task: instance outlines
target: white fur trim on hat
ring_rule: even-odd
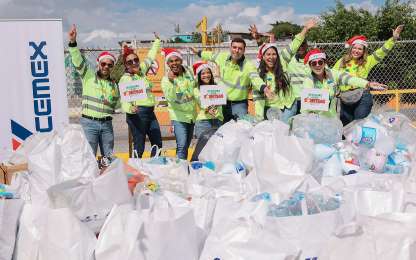
[[[274,47],[277,49],[277,44],[275,43],[267,43],[262,49],[262,55],[263,57],[265,53],[269,48]]]
[[[207,68],[211,70],[211,66],[208,64],[201,64],[196,70],[196,75],[198,75],[198,73],[205,69],[207,69]]]
[[[176,52],[178,51],[173,51],[166,55],[165,60],[166,58],[166,61],[170,59],[172,56],[176,56],[182,60],[183,58],[181,54],[182,53]]]
[[[99,57],[98,56],[98,60],[99,64],[102,60],[106,59],[109,59],[113,61],[114,64],[116,61],[114,57],[114,56],[107,54],[105,55],[103,55]]]
[[[324,53],[315,53],[317,54],[313,54],[309,56],[309,58],[308,62],[310,62],[314,60],[321,59],[326,59],[326,54]]]

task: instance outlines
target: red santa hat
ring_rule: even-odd
[[[207,69],[207,68],[211,70],[211,68],[207,62],[203,61],[199,61],[195,63],[194,62],[193,67],[194,75],[197,76],[199,72],[200,72],[205,69]]]
[[[308,64],[310,62],[314,60],[321,59],[326,59],[326,54],[319,49],[312,49],[306,54],[304,60],[304,64]]]
[[[262,45],[259,50],[257,57],[258,60],[261,61],[265,53],[268,49],[272,47],[276,48],[277,51],[277,44],[275,43],[266,43]]]
[[[170,59],[171,57],[175,56],[181,59],[181,60],[183,59],[181,54],[177,49],[171,48],[164,48],[162,51],[162,53],[165,57],[166,61]]]
[[[123,48],[123,61],[125,62],[128,55],[133,54],[135,54],[135,51],[131,48],[125,45]]]
[[[107,51],[103,51],[105,52],[101,52],[97,58],[97,63],[99,63],[104,59],[109,59],[113,61],[114,64],[116,61],[116,59],[114,55]]]
[[[358,44],[362,45],[366,47],[368,47],[367,38],[365,36],[361,35],[358,35],[351,38],[346,42],[345,47],[347,48],[351,47],[356,44]]]

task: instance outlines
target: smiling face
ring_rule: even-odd
[[[245,48],[244,43],[238,42],[232,42],[231,47],[230,46],[231,57],[233,61],[237,61],[242,58],[243,54],[244,56]]]
[[[178,74],[181,72],[182,68],[182,59],[176,56],[173,56],[168,59],[167,64],[172,72],[177,75]]]
[[[208,68],[204,68],[206,69],[203,69],[200,73],[201,82],[204,84],[210,84],[212,78],[212,74],[210,69]]]
[[[140,62],[138,56],[135,54],[130,54],[126,57],[125,64],[126,68],[129,73],[134,74],[138,73],[140,70]]]
[[[273,68],[275,66],[278,56],[276,49],[273,47],[271,47],[267,49],[263,56],[263,60],[268,68]]]
[[[99,64],[99,70],[100,74],[104,77],[109,77],[111,72],[112,67],[113,69],[114,64],[113,60],[106,58],[104,59],[102,59]]]
[[[310,61],[309,64],[311,69],[315,75],[319,76],[323,75],[323,74],[325,70],[325,60],[323,59],[318,59],[316,60]]]
[[[358,59],[362,57],[364,53],[365,47],[363,45],[359,44],[355,44],[351,49],[351,55],[353,59]]]

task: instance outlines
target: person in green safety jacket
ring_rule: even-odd
[[[146,98],[130,102],[121,102],[122,109],[126,114],[126,120],[133,137],[134,150],[136,151],[139,158],[142,158],[145,148],[145,140],[147,135],[150,141],[152,147],[151,156],[155,155],[157,150],[155,146],[162,149],[162,139],[160,127],[154,112],[154,108],[156,104],[155,96],[153,95],[152,90],[153,85],[151,81],[147,79],[146,75],[155,59],[160,47],[160,41],[159,37],[155,32],[155,40],[151,48],[148,53],[147,57],[144,61],[140,62],[138,55],[129,47],[125,46],[123,50],[123,60],[126,72],[120,79],[119,84],[137,81],[143,81],[146,87]]]
[[[325,53],[318,49],[313,49],[307,53],[304,59],[304,63],[309,65],[311,69],[311,73],[303,79],[303,93],[311,89],[316,89],[319,91],[314,93],[310,92],[307,96],[302,96],[301,105],[301,113],[316,113],[331,117],[337,117],[336,106],[336,97],[338,94],[339,86],[344,85],[350,85],[359,88],[370,88],[380,90],[384,90],[386,85],[375,82],[370,82],[362,78],[354,77],[347,73],[328,68],[326,65],[326,57]],[[328,98],[325,98],[325,93],[329,93]],[[319,104],[319,108],[315,106]],[[310,108],[311,105],[315,108]]]
[[[250,87],[259,92],[263,93],[268,91],[264,82],[259,76],[256,67],[253,62],[248,59],[244,56],[246,44],[242,38],[234,38],[231,42],[229,52],[222,52],[214,53],[210,51],[198,51],[194,48],[191,49],[203,60],[215,62],[219,68],[220,76],[219,85],[224,85],[226,88],[227,100],[227,104],[223,106],[224,123],[233,119],[244,116],[248,113],[248,96]]]
[[[83,57],[80,51],[77,47],[77,40],[76,42],[77,33],[76,26],[73,25],[68,33],[69,43],[69,51],[72,62],[80,75],[82,80],[82,115],[80,122],[95,156],[99,145],[102,156],[110,158],[113,153],[114,141],[114,136],[112,122],[112,115],[117,107],[120,105],[119,100],[120,96],[116,82],[110,78],[110,72],[114,65],[116,59],[110,52],[103,52],[97,57],[98,71],[96,72],[89,68],[85,57]]]
[[[200,89],[207,85],[216,85],[214,81],[214,77],[211,68],[207,62],[202,61],[194,63],[193,67],[195,76],[197,81],[196,83],[197,85],[194,89],[194,95],[197,102],[198,107],[199,111],[196,119],[195,130],[195,136],[199,139],[202,133],[212,128],[218,128],[222,125],[223,117],[222,110],[222,106],[211,106],[204,108],[201,106]]]
[[[399,25],[393,32],[393,37],[386,41],[382,47],[374,52],[370,55],[368,55],[368,45],[366,37],[361,35],[353,37],[347,41],[346,46],[349,48],[347,54],[337,61],[333,68],[345,72],[347,72],[353,76],[367,79],[370,72],[374,66],[387,56],[394,46],[396,41],[398,40],[403,29],[403,25]],[[341,94],[341,105],[340,118],[344,125],[349,123],[356,119],[359,119],[367,117],[371,111],[373,104],[373,99],[371,93],[367,90],[357,89],[349,85],[340,86]]]
[[[195,81],[191,70],[182,64],[182,55],[176,49],[166,48],[163,51],[169,70],[167,76],[163,77],[161,84],[163,92],[168,104],[169,115],[173,125],[177,148],[176,150],[178,159],[187,159],[188,155],[188,151],[193,135],[194,126],[196,115],[196,106],[194,94]]]
[[[288,65],[287,73],[294,98],[296,99],[296,104],[297,110],[296,114],[300,114],[300,105],[301,107],[300,96],[301,91],[303,88],[303,79],[308,75],[310,75],[311,71],[309,66],[304,63],[304,58],[307,54],[309,47],[306,38],[302,43],[298,50],[296,54],[291,60]]]
[[[265,119],[267,110],[271,108],[278,109],[282,112],[280,119],[285,122],[288,123],[290,117],[294,116],[297,111],[297,102],[295,102],[296,98],[292,90],[287,73],[289,63],[305,39],[307,32],[317,24],[315,20],[312,19],[307,21],[302,31],[296,35],[294,39],[289,46],[278,52],[277,45],[273,42],[263,44],[259,50],[258,58],[260,61],[258,70],[260,77],[266,82],[267,88],[271,91],[265,91],[265,95],[261,94],[257,91],[253,91],[253,99],[255,102],[256,117]],[[249,28],[251,33],[255,39],[259,38],[259,34],[255,25],[254,25]]]

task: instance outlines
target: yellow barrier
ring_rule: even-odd
[[[371,92],[374,96],[389,95],[394,95],[393,99],[389,100],[388,99],[387,105],[392,108],[397,112],[400,112],[403,107],[407,109],[416,109],[416,95],[413,100],[408,100],[411,104],[412,105],[407,104],[405,106],[406,100],[402,101],[401,95],[406,94],[416,94],[416,89],[392,89],[394,90],[376,91],[371,91]],[[416,121],[416,110],[415,112],[415,117],[410,119],[412,119],[412,121]]]

